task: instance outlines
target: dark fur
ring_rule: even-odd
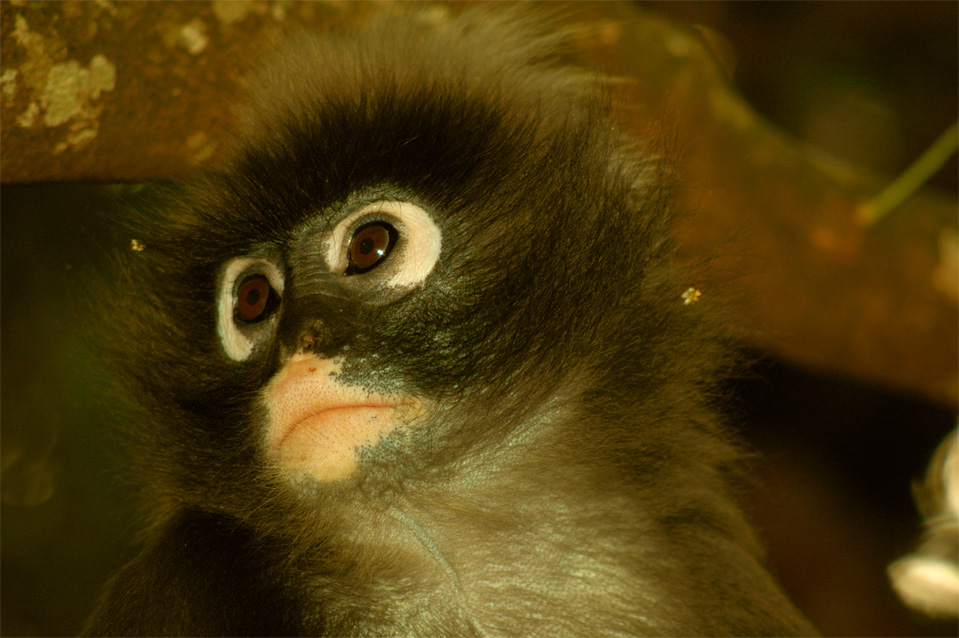
[[[610,122],[608,105],[585,74],[562,67],[553,59],[560,37],[530,19],[473,12],[437,27],[393,17],[349,34],[296,37],[259,76],[236,150],[220,169],[199,179],[162,210],[132,223],[146,250],[127,254],[110,336],[122,358],[122,375],[140,407],[133,437],[154,514],[142,554],[119,572],[86,631],[91,634],[531,635],[809,634],[812,630],[763,568],[758,547],[732,493],[730,476],[740,461],[708,399],[729,365],[728,347],[708,301],[686,307],[680,296],[686,285],[667,266],[668,193],[654,165],[638,160],[632,145]],[[413,201],[432,213],[443,234],[443,253],[425,285],[387,304],[369,304],[317,276],[301,275],[282,302],[279,337],[269,351],[237,364],[222,354],[216,332],[215,275],[222,262],[268,244],[283,250],[289,269],[311,270],[288,252],[310,222],[324,223],[357,198],[385,195]],[[397,389],[436,401],[427,426],[392,436],[365,454],[359,471],[341,484],[287,485],[271,471],[258,444],[265,418],[254,397],[280,365],[281,352],[317,317],[326,328],[323,355],[348,353],[348,377],[369,387]]]

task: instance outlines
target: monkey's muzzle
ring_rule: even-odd
[[[415,398],[371,392],[359,386],[342,384],[338,379],[341,360],[320,358],[312,354],[296,354],[266,387],[264,396],[269,416],[266,445],[270,455],[282,468],[306,474],[321,482],[341,480],[349,476],[356,468],[359,448],[376,446],[380,439],[398,427],[411,421],[422,409],[422,403]]]

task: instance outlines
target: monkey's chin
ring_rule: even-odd
[[[341,364],[336,360],[322,359],[311,354],[299,354],[292,357],[265,389],[264,397],[269,415],[266,444],[270,457],[283,469],[323,482],[339,481],[349,477],[357,468],[357,455],[361,448],[374,446],[397,427],[407,424],[421,411],[421,403],[414,398],[369,392],[361,387],[341,384],[336,377]]]

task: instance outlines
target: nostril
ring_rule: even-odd
[[[335,337],[329,326],[323,321],[313,321],[299,329],[295,342],[294,350],[299,353],[311,353],[322,356],[330,355],[336,351],[341,344]]]
[[[303,336],[302,342],[300,350],[301,353],[311,352],[315,348],[317,339],[316,335],[312,331]]]

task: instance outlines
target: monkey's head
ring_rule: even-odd
[[[126,377],[144,409],[136,433],[162,492],[176,500],[251,517],[278,492],[293,493],[302,501],[355,499],[454,474],[466,464],[491,473],[506,462],[516,441],[532,442],[545,459],[606,458],[609,463],[634,463],[639,445],[623,423],[660,422],[667,405],[672,417],[696,422],[702,384],[710,380],[722,349],[665,268],[666,190],[659,169],[638,159],[635,148],[615,127],[595,79],[561,65],[555,55],[558,37],[530,20],[487,18],[395,29],[384,19],[351,36],[333,33],[297,37],[256,77],[235,146],[222,164],[131,224],[143,251],[131,251],[117,301]]]

